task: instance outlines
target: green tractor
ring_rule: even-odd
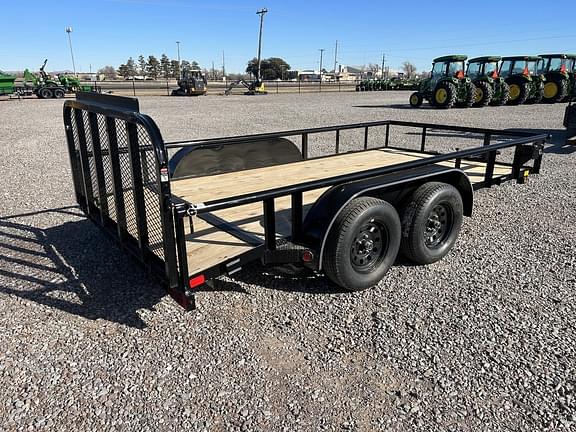
[[[440,108],[451,108],[456,105],[470,107],[474,104],[476,95],[476,87],[469,78],[465,76],[465,63],[468,56],[460,55],[453,55],[449,56],[445,56],[434,59],[430,78],[424,80],[420,83],[419,90],[411,95],[409,100],[411,107],[420,107],[424,99],[428,100],[431,105]]]
[[[468,66],[466,74],[472,81],[476,87],[476,94],[474,106],[481,107],[489,105],[501,106],[507,104],[509,97],[509,87],[505,80],[498,75],[498,67],[501,57],[497,56],[484,56],[472,59],[468,61]]]
[[[0,71],[0,96],[5,95],[10,95],[15,92],[15,87],[14,82],[15,84],[16,77],[11,75],[5,74],[4,72]]]
[[[541,67],[539,72],[545,76],[546,80],[544,87],[543,101],[549,103],[553,103],[566,101],[571,96],[576,96],[576,54],[546,54],[540,56],[543,60],[540,64]]]
[[[48,59],[46,59],[40,69],[40,76],[31,73],[27,68],[24,72],[24,89],[28,92],[32,92],[39,98],[43,99],[58,98],[63,98],[67,93],[71,93],[79,91],[92,91],[92,86],[81,85],[80,80],[76,77],[69,75],[61,75],[56,79],[44,71]]]
[[[538,72],[539,62],[543,59],[538,56],[514,56],[510,57],[503,57],[499,74],[506,82],[510,88],[508,105],[520,105],[526,103],[538,103],[542,100],[544,93],[544,89],[545,77]]]

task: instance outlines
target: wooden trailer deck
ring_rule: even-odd
[[[171,181],[171,190],[173,195],[191,203],[199,203],[292,185],[296,182],[305,182],[387,166],[429,157],[430,155],[414,151],[387,149],[380,149],[361,152],[267,167],[229,173],[185,179],[175,179]],[[186,242],[189,272],[191,276],[243,253],[255,247],[220,229],[194,216],[194,233],[190,234],[189,227],[186,223],[187,235]],[[215,216],[264,241],[264,234],[262,202],[215,211]],[[276,219],[276,232],[279,237],[284,237],[290,234],[290,196],[275,199]],[[486,166],[484,162],[463,160],[460,167],[469,177],[472,183],[483,182]],[[306,211],[326,189],[324,188],[303,193],[304,211]],[[512,167],[496,164],[494,168],[494,179],[510,175]],[[438,165],[454,167],[454,161],[448,161]]]

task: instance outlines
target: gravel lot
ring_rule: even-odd
[[[62,101],[45,100],[0,101],[2,164],[0,177],[0,430],[198,430],[287,431],[346,430],[497,431],[576,430],[576,223],[576,147],[561,147],[563,104],[442,111],[427,108],[405,109],[409,93],[285,94],[262,97],[141,98],[142,111],[153,116],[167,140],[241,134],[391,118],[485,127],[553,131],[555,144],[547,149],[541,174],[525,185],[510,184],[477,192],[474,217],[465,221],[458,244],[445,260],[427,267],[397,263],[377,288],[362,293],[340,293],[323,277],[295,280],[271,276],[256,265],[198,294],[198,310],[186,314],[75,207],[61,116]],[[452,148],[462,140],[444,144]]]

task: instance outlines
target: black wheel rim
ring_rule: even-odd
[[[424,237],[426,246],[431,249],[440,247],[450,234],[453,223],[453,215],[452,208],[445,204],[438,204],[431,211],[428,216],[425,228]]]
[[[388,246],[388,232],[385,226],[375,219],[371,219],[360,227],[355,233],[350,252],[352,266],[357,272],[364,273],[369,273],[379,266],[386,255]]]

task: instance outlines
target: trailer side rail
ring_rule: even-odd
[[[194,307],[193,293],[190,288],[217,276],[235,271],[245,263],[262,257],[276,249],[275,199],[287,196],[291,198],[290,222],[292,226],[292,238],[299,237],[303,216],[303,192],[431,166],[450,161],[457,170],[464,159],[482,158],[486,165],[484,180],[477,187],[490,187],[495,180],[494,169],[500,150],[514,149],[510,175],[506,179],[523,180],[526,173],[539,173],[544,144],[550,137],[522,132],[396,121],[383,121],[235,137],[165,143],[154,121],[140,112],[137,99],[80,93],[75,100],[65,101],[64,120],[77,202],[90,219],[102,227],[120,243],[121,247],[137,258],[153,275],[157,276],[168,291],[181,305],[189,309]],[[408,162],[305,182],[296,181],[290,185],[227,198],[201,202],[184,201],[171,194],[167,150],[185,147],[200,148],[215,148],[226,145],[239,145],[244,142],[300,135],[303,160],[308,158],[308,138],[315,133],[334,133],[334,154],[340,154],[340,133],[345,130],[360,129],[364,135],[362,151],[383,148],[398,148],[390,145],[390,131],[392,127],[416,127],[422,130],[420,152],[430,156]],[[208,217],[211,212],[258,202],[262,205],[264,228],[264,242],[239,257],[208,269],[201,274],[188,275],[186,236],[194,233],[192,216]],[[483,146],[442,154],[427,151],[427,132],[431,130],[477,133],[484,135]],[[375,127],[386,127],[384,145],[368,148],[370,130]],[[491,143],[494,136],[521,137],[503,142]],[[190,221],[190,232],[185,231],[186,222]],[[231,235],[238,235],[230,226]]]

